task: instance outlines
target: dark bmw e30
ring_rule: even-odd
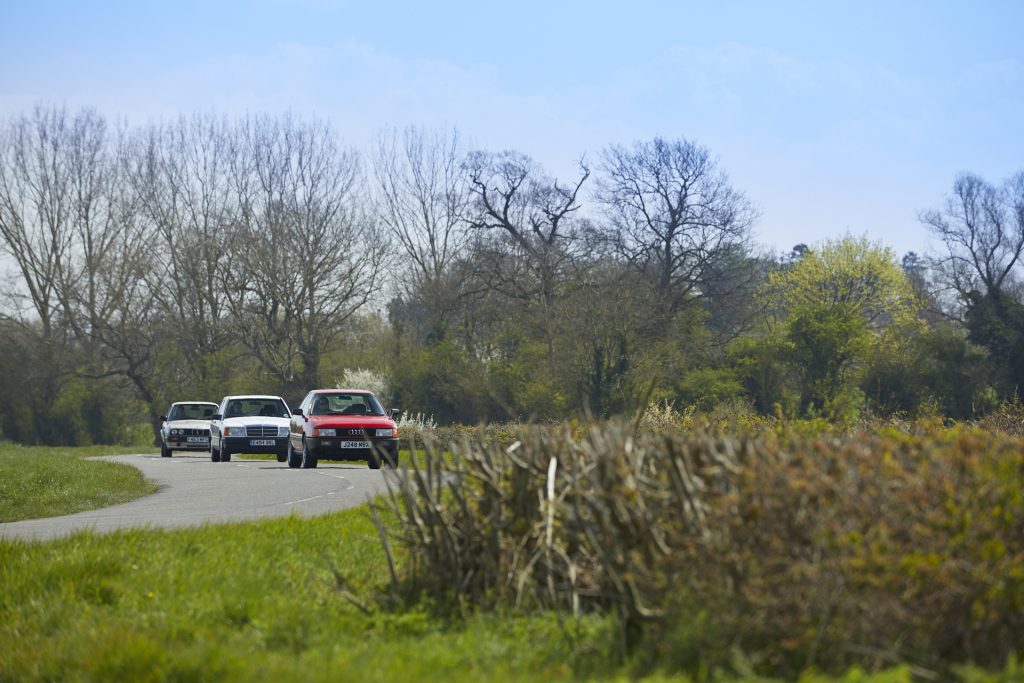
[[[295,411],[290,421],[287,458],[289,468],[316,468],[319,460],[365,460],[371,469],[379,469],[382,463],[395,467],[398,461],[399,437],[394,417],[398,414],[397,410],[386,411],[372,392],[365,390],[320,389],[309,392]]]

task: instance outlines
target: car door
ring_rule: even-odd
[[[309,406],[311,405],[315,392],[310,391],[302,401],[299,406],[302,415],[291,414],[289,421],[289,440],[293,449],[298,450],[302,449],[302,441],[305,419],[304,415],[308,415]]]
[[[211,419],[210,428],[210,433],[211,447],[219,451],[221,447],[221,434],[223,427],[223,416],[226,409],[228,397],[224,397],[219,405],[217,409],[216,414],[221,416],[220,419]]]

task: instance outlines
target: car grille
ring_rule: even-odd
[[[200,436],[209,437],[209,429],[183,429],[179,431],[186,436]]]
[[[248,437],[276,437],[278,434],[278,427],[274,425],[256,425],[246,427],[246,433]]]

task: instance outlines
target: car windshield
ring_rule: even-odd
[[[374,395],[366,393],[331,393],[329,394],[319,394],[314,398],[310,408],[310,415],[384,415],[384,410]]]
[[[196,403],[180,403],[172,406],[168,416],[168,421],[179,420],[209,420],[216,410],[216,406],[208,404]]]
[[[282,417],[286,418],[290,416],[285,404],[280,399],[268,398],[244,398],[229,401],[224,414],[224,418],[257,416],[268,417]]]

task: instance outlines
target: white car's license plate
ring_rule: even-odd
[[[342,441],[340,445],[341,449],[350,449],[369,448],[370,445],[369,442],[360,440],[361,441]]]
[[[187,436],[187,442],[192,443],[204,443],[209,441],[208,437],[196,436]]]
[[[254,439],[249,442],[249,446],[275,446],[275,441],[271,439]]]

